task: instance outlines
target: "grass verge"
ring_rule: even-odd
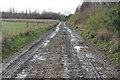
[[[120,60],[120,58],[119,60],[120,56],[120,52],[118,51],[118,47],[115,46],[119,44],[118,43],[116,40],[106,41],[102,40],[97,37],[92,37],[90,33],[89,35],[89,31],[86,29],[76,28],[78,29],[74,28],[72,28],[74,29],[78,32],[79,32],[82,37],[84,37],[85,40],[93,44],[97,47],[100,49],[98,50],[104,51],[109,59],[114,62],[113,63],[113,64],[119,67],[120,67],[120,62],[119,64]]]

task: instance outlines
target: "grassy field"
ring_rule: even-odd
[[[28,23],[28,27],[27,28],[27,23],[25,22],[2,22],[2,26],[3,26],[2,30],[2,34],[3,40],[7,38],[12,37],[14,35],[18,35],[19,33],[23,33],[29,31],[29,30],[33,30],[39,28],[44,25],[46,24],[44,23],[39,23],[39,25],[36,23]]]
[[[47,19],[1,19],[2,21],[15,22],[34,22],[39,23],[37,22],[42,23],[46,23],[59,22],[59,20]]]
[[[2,22],[2,39],[5,40],[12,37],[20,34],[20,33],[24,33],[29,31],[32,30],[40,28],[44,27],[42,26],[46,27],[52,24],[53,23],[42,23],[28,22],[29,23],[25,22]]]
[[[43,34],[50,30],[52,27],[56,26],[57,22],[46,23],[44,22],[45,23],[32,22],[28,22],[28,25],[27,22],[4,22],[6,21],[2,22],[2,59],[8,58],[9,57],[13,55],[17,52],[22,48],[31,42],[39,37]],[[0,57],[1,59],[1,55]]]

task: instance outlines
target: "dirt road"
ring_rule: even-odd
[[[5,78],[48,78],[112,78],[117,76],[117,74],[116,70],[109,62],[103,54],[95,48],[89,44],[76,32],[67,27],[64,22],[62,24],[62,22],[58,24],[56,28],[49,32],[49,34],[48,34],[42,38],[39,39],[38,42],[28,49],[27,49],[22,52],[15,58],[7,65],[5,67],[3,70],[2,77]]]

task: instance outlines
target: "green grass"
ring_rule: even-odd
[[[120,66],[120,52],[118,53],[116,53],[112,54],[112,53],[108,55],[108,58],[110,58],[116,66]]]
[[[53,25],[45,28],[43,27],[44,28],[40,28],[32,30],[31,30],[22,34],[19,36],[14,36],[11,40],[11,41],[2,45],[2,59],[3,59],[7,58],[11,56],[17,52],[22,48],[31,42],[39,37],[43,34],[49,31],[52,27],[56,26],[55,22],[54,24],[51,24]]]
[[[0,53],[0,62],[2,62],[2,53]]]
[[[33,30],[39,28],[43,25],[46,25],[43,23],[39,23],[39,25],[36,24],[38,23],[28,23],[28,27],[27,28],[27,23],[25,22],[2,22],[3,27],[2,31],[3,29],[2,33],[3,31],[2,35],[3,33],[3,39],[5,39],[9,37],[11,37],[15,35],[17,35],[22,32],[22,33],[26,32],[30,30]]]

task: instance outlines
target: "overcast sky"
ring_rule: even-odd
[[[49,11],[58,12],[65,13],[65,11],[69,12],[74,13],[75,10],[78,5],[82,3],[83,0],[0,0],[0,9],[1,11],[5,11],[11,8],[15,8],[15,10],[19,11],[27,9],[31,9],[31,11],[37,10],[41,12],[44,11],[42,10]]]

